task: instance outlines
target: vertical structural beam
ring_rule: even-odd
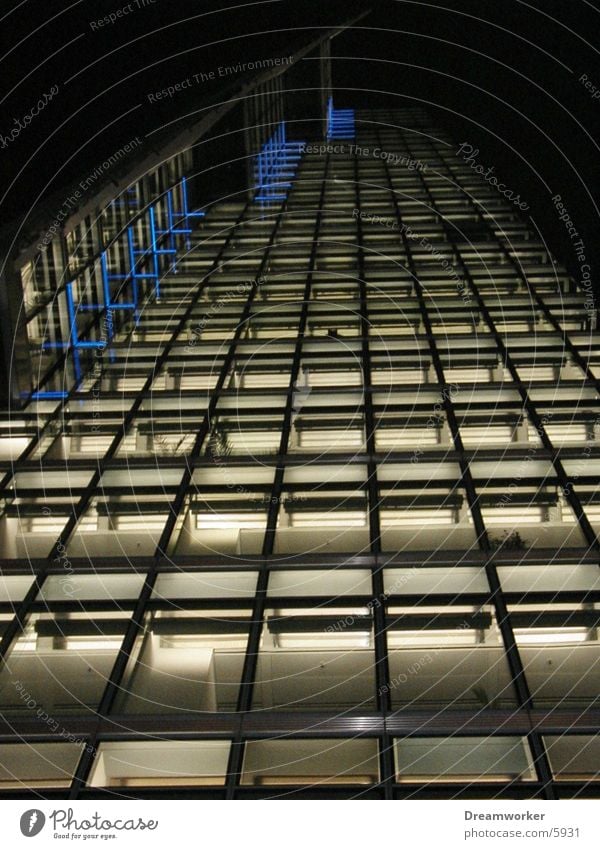
[[[373,613],[376,701],[377,708],[385,717],[391,710],[390,688],[386,624],[386,605],[381,603],[385,598],[382,565],[377,555],[381,554],[380,498],[377,471],[375,441],[375,419],[373,410],[371,361],[369,340],[370,334],[367,283],[365,279],[365,268],[362,224],[360,214],[355,218],[357,230],[357,248],[361,351],[361,365],[363,381],[364,407],[367,460],[367,485],[370,549],[376,560],[372,575]],[[380,781],[387,799],[393,799],[393,786],[395,775],[392,740],[386,731],[380,741]],[[357,156],[354,161],[355,208],[361,210],[360,176]]]
[[[250,710],[252,706],[252,697],[265,611],[269,576],[265,559],[273,552],[283,477],[284,466],[278,463],[272,488],[262,553],[264,559],[260,566],[246,654],[237,706],[238,712],[243,713]],[[233,799],[242,773],[245,746],[239,730],[232,742],[227,769],[227,799]],[[264,269],[268,268],[271,251],[284,217],[287,200],[285,200],[280,213],[275,217],[273,227],[259,268],[258,275],[262,274]],[[287,448],[293,401],[293,386],[295,379],[292,373],[287,399],[279,451],[285,453]],[[297,352],[302,334],[299,332],[296,347]],[[247,297],[254,298],[255,286]]]
[[[459,453],[463,477],[475,526],[483,529],[478,535],[480,546],[488,555],[485,569],[491,592],[490,599],[494,607],[514,685],[520,707],[528,711],[534,707],[509,613],[493,558],[492,551],[482,517],[479,502],[468,461],[465,456],[459,429],[454,415],[452,401],[448,397],[448,406],[454,419],[449,421],[456,449]],[[447,241],[460,267],[487,325],[490,333],[521,394],[522,400],[529,412],[533,413],[536,426],[541,425],[515,370],[503,341],[495,326],[484,300],[480,295],[456,245],[452,230],[437,204],[421,171],[416,170],[431,210],[435,211],[442,223]],[[550,765],[540,735],[533,730],[527,736],[534,758],[537,777],[542,785],[545,798],[555,799]],[[434,349],[435,343],[432,329],[428,318],[427,331],[431,339],[432,353],[439,364],[440,374],[443,370],[439,355]],[[405,139],[405,145],[409,158],[413,153]],[[426,317],[427,308],[424,302],[422,308]],[[394,201],[397,207],[397,199],[394,193]],[[490,235],[493,241],[494,233],[490,231]],[[446,167],[452,175],[450,168],[446,163]],[[389,168],[387,160],[384,167]]]
[[[328,126],[328,107],[329,101],[332,96],[331,42],[331,38],[322,41],[319,47],[320,75],[320,82],[321,90],[320,95],[322,122],[322,136],[326,139]]]
[[[9,248],[1,251],[0,289],[0,402],[3,406],[20,407],[33,389],[31,363],[24,309],[22,281],[19,273],[15,268],[13,251]]]
[[[252,98],[246,98],[243,102],[243,121],[244,147],[246,159],[247,187],[246,197],[248,201],[252,200],[254,193],[254,186],[257,179],[256,172],[255,157],[255,153],[259,146],[257,130],[254,124],[252,112]]]
[[[136,641],[143,626],[146,612],[157,578],[159,561],[163,557],[183,504],[192,475],[193,463],[188,463],[153,558],[135,606],[133,614],[109,677],[96,714],[106,717],[111,713],[129,662],[135,649]],[[153,382],[163,367],[172,349],[189,320],[211,274],[218,268],[223,256],[233,239],[235,233],[247,210],[245,205],[238,218],[221,247],[209,271],[204,278],[204,284],[197,287],[169,340],[157,358],[154,367],[116,434],[104,458],[82,498],[78,510],[77,517],[81,516],[88,505],[102,474],[105,464],[113,457],[132,423]],[[79,762],[70,790],[70,798],[77,798],[88,778],[97,753],[98,741],[94,735]],[[203,419],[191,456],[197,457],[207,432],[211,414],[235,350],[235,341],[222,368],[218,387],[213,390],[211,405]],[[73,532],[76,522],[69,522],[62,535],[66,538]]]

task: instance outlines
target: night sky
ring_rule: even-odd
[[[578,269],[573,243],[551,199],[558,193],[584,243],[599,294],[600,256],[598,232],[600,137],[600,6],[586,0],[442,0],[438,3],[392,0],[369,3],[328,0],[273,0],[242,5],[190,0],[83,0],[68,4],[8,1],[3,4],[2,112],[0,119],[0,161],[2,165],[2,231],[11,234],[23,225],[38,197],[57,198],[123,144],[171,122],[185,124],[187,115],[221,100],[224,83],[241,82],[242,73],[223,80],[209,78],[216,68],[285,54],[308,37],[371,6],[373,12],[335,40],[333,72],[337,106],[382,107],[422,104],[460,142],[479,149],[478,161],[494,170],[531,208],[529,213],[553,251],[575,273]],[[148,103],[148,94],[195,74],[207,74],[208,80],[159,103]],[[31,115],[40,101],[45,102],[38,115]],[[228,145],[219,142],[224,161]],[[115,22],[98,23],[112,14]]]

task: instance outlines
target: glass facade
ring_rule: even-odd
[[[508,202],[457,155],[451,140],[421,109],[356,113],[356,138],[303,153],[286,198],[267,204],[233,199],[215,204],[178,245],[177,261],[132,317],[122,323],[79,378],[70,364],[63,371],[64,398],[38,397],[1,423],[0,626],[2,633],[0,795],[34,792],[84,798],[104,794],[157,795],[181,792],[216,798],[262,798],[278,794],[369,798],[501,796],[520,798],[597,795],[600,670],[599,490],[600,457],[599,346],[593,315],[582,293]]]

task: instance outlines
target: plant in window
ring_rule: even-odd
[[[504,530],[502,537],[490,538],[490,544],[494,550],[504,549],[505,550],[523,550],[529,547],[528,543],[522,538],[519,532],[515,530],[511,531]]]
[[[228,442],[226,432],[216,427],[211,433],[209,437],[206,452],[209,458],[214,459],[219,458],[219,459],[228,457],[232,452],[232,447]]]

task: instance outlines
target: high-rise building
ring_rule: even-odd
[[[27,327],[32,392],[23,392],[19,369],[13,385],[25,401],[2,421],[2,546],[0,794],[82,798],[102,795],[211,797],[548,798],[597,795],[600,672],[599,455],[598,347],[592,304],[524,219],[516,193],[483,169],[470,145],[458,146],[419,109],[340,112],[330,102],[325,133],[294,141],[293,124],[274,114],[255,141],[255,188],[201,208],[186,196],[195,161],[188,150],[143,178],[101,211],[102,238],[91,212],[67,237],[67,261],[50,238],[21,273],[27,314],[13,317]]]

